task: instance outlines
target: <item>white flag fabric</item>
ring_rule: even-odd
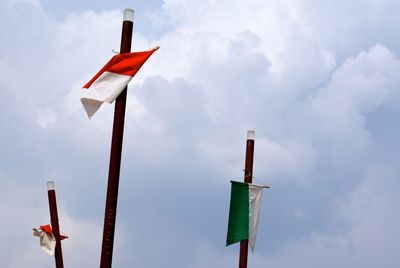
[[[56,240],[52,232],[50,225],[43,225],[38,228],[33,228],[33,235],[39,237],[40,239],[40,245],[43,250],[48,254],[52,256],[54,256],[55,252]]]
[[[262,186],[251,184],[249,186],[249,240],[250,247],[253,253],[254,251],[255,243],[256,239],[257,229],[259,219],[261,203],[262,195],[263,191],[262,191],[264,187]]]
[[[50,224],[46,224],[48,225],[42,225],[38,228],[33,228],[33,235],[39,237],[40,239],[40,245],[43,250],[50,255],[53,256],[55,255],[56,239],[54,235]],[[60,241],[61,240],[65,240],[63,239],[69,238],[61,233],[59,236]]]

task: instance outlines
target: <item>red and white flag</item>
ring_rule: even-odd
[[[104,102],[111,103],[115,100],[146,61],[159,47],[154,48],[143,52],[124,53],[113,56],[106,64],[88,83],[82,87],[88,89],[81,98],[81,101],[90,119]]]
[[[53,234],[51,226],[48,224],[46,225],[42,225],[38,228],[33,228],[33,235],[39,237],[40,239],[40,245],[43,250],[47,253],[52,256],[54,256],[55,252],[56,243],[56,239]],[[69,237],[62,235],[60,235],[60,240],[62,240]]]

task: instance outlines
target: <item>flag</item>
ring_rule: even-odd
[[[99,72],[87,83],[82,88],[88,89],[81,98],[81,101],[90,119],[98,109],[99,109],[103,102],[112,103],[120,94],[132,78],[146,61],[159,47],[158,47],[142,52],[124,53],[113,56]]]
[[[252,251],[254,251],[257,227],[261,202],[263,188],[267,188],[267,186],[258,185],[239,182],[231,181],[231,197],[230,204],[228,228],[226,245],[228,246],[237,242],[248,239]]]
[[[39,237],[40,239],[40,245],[43,250],[47,253],[52,256],[55,254],[56,240],[53,234],[51,226],[48,224],[46,225],[42,225],[38,228],[33,228],[33,235]],[[69,237],[62,235],[60,235],[60,240],[62,240]]]

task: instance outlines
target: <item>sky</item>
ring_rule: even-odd
[[[130,83],[128,92],[113,262],[113,267],[237,267],[239,245],[225,246],[230,194],[230,180],[243,180],[243,173],[247,130],[255,129],[254,182],[272,186],[264,192],[255,251],[249,254],[249,267],[259,268],[324,267],[400,268],[397,243],[400,239],[400,216],[397,205],[400,201],[400,163],[398,138],[400,133],[400,53],[400,2],[396,0],[319,1],[315,0],[204,0],[98,1],[0,0],[0,125],[0,204],[1,226],[0,267],[13,268],[27,267],[38,268],[54,267],[54,260],[40,249],[38,239],[32,236],[32,228],[49,222],[46,181],[55,180],[61,231],[70,237],[63,244],[64,265],[68,267],[95,267],[99,265],[114,104],[104,104],[90,121],[80,102],[83,86],[119,48],[123,8],[136,9],[132,50],[138,51],[160,46]]]

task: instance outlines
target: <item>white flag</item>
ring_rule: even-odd
[[[50,255],[53,256],[55,255],[56,239],[54,235],[50,224],[46,224],[48,225],[42,225],[38,228],[33,228],[33,235],[39,237],[40,239],[40,245],[43,250]],[[59,239],[62,240],[68,238],[67,236],[60,234]]]
[[[33,235],[39,237],[40,239],[40,245],[43,250],[47,253],[52,256],[54,256],[55,252],[56,240],[52,232],[50,225],[42,225],[38,228],[33,228]]]

